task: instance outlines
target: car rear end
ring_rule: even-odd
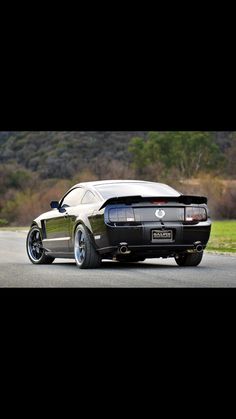
[[[205,249],[210,236],[211,224],[206,203],[206,199],[198,199],[202,197],[184,197],[183,195],[179,197],[155,198],[147,198],[137,197],[133,199],[129,197],[129,202],[119,199],[109,202],[105,207],[103,216],[104,218],[104,230],[96,244],[101,255],[134,255],[147,258],[158,257],[170,257],[183,252],[200,252]]]

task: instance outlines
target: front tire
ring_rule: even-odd
[[[202,252],[196,253],[186,253],[178,255],[175,256],[175,260],[178,265],[182,267],[187,266],[197,266],[201,263],[203,256],[203,250]]]
[[[30,260],[33,264],[51,264],[54,260],[55,259],[45,254],[45,250],[43,247],[41,233],[39,227],[35,226],[33,226],[30,230],[27,236],[26,244],[26,248],[28,256]]]
[[[75,233],[74,246],[74,253],[75,259],[77,266],[81,269],[92,269],[99,268],[101,264],[101,257],[97,252],[89,237],[88,233],[85,227],[81,223],[76,229]]]

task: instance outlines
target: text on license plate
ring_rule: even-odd
[[[167,240],[172,241],[173,239],[173,234],[172,230],[152,230],[152,240]]]

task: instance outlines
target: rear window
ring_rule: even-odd
[[[131,183],[116,183],[112,184],[96,185],[95,187],[100,194],[101,194],[104,199],[108,199],[114,197],[132,196],[137,195],[144,197],[165,196],[172,196],[176,197],[180,195],[177,191],[167,185],[163,184],[155,183],[136,183],[129,182]]]
[[[97,198],[95,196],[91,191],[87,191],[82,200],[82,204],[88,204],[97,202]]]

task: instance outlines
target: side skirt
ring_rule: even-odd
[[[57,252],[53,253],[49,252],[44,252],[47,253],[45,254],[54,258],[73,259],[74,259],[74,254],[73,252],[67,253],[61,253]]]

